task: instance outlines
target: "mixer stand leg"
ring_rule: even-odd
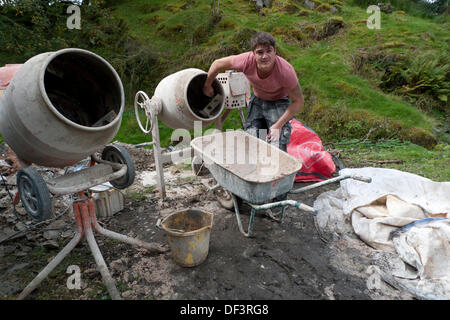
[[[32,280],[20,294],[18,297],[18,300],[22,300],[38,286],[53,270],[70,252],[74,249],[81,239],[83,235],[83,228],[81,216],[79,211],[75,211],[76,227],[76,234],[74,237],[42,271]],[[73,206],[75,209],[75,204]]]
[[[73,209],[75,214],[76,224],[76,235],[63,249],[25,288],[18,297],[19,301],[23,299],[37,287],[76,246],[80,241],[83,235],[85,235],[90,249],[98,267],[98,269],[101,274],[105,285],[110,295],[113,300],[120,300],[122,299],[115,285],[115,281],[111,276],[95,239],[92,229],[105,236],[136,246],[142,247],[153,253],[163,253],[168,251],[168,248],[164,248],[160,246],[142,241],[138,239],[129,237],[103,228],[98,224],[95,213],[95,207],[92,199],[87,199],[73,203]]]

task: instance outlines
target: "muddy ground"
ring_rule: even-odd
[[[105,228],[169,248],[166,232],[155,227],[157,220],[175,211],[187,208],[198,208],[214,213],[214,219],[208,257],[201,265],[190,268],[181,267],[174,262],[170,250],[156,254],[95,234],[99,247],[123,298],[159,300],[174,299],[254,299],[359,300],[412,299],[410,296],[384,283],[377,286],[371,285],[369,268],[373,252],[353,234],[342,236],[326,233],[318,229],[312,214],[288,207],[283,223],[279,223],[262,214],[257,215],[254,228],[255,237],[245,238],[239,231],[235,213],[220,206],[212,192],[208,192],[203,184],[212,176],[195,177],[188,165],[165,166],[167,198],[163,201],[158,190],[148,184],[154,173],[153,158],[150,150],[127,147],[136,166],[136,179],[134,184],[124,191],[124,209],[111,217],[98,217]],[[22,290],[73,237],[73,217],[69,210],[60,218],[44,224],[33,230],[26,229],[34,225],[19,204],[15,211],[10,202],[9,195],[3,182],[1,195],[4,199],[0,219],[0,299],[15,299]],[[86,241],[84,239],[26,299],[110,299]],[[313,206],[315,198],[324,191],[338,188],[337,184],[318,188],[305,194],[291,194],[289,198]],[[72,273],[67,273],[68,266],[78,266],[81,272],[81,289],[68,289],[67,282]],[[59,214],[71,205],[67,196],[55,200],[55,214]],[[14,175],[5,176],[10,193],[15,191]],[[244,210],[243,218],[244,226],[248,226],[248,210]],[[295,183],[294,188],[304,187],[306,183]],[[1,242],[5,238],[14,234],[16,238]],[[49,170],[39,168],[43,175]]]

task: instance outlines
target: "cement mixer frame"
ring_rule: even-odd
[[[115,144],[105,146],[100,157],[95,154],[91,155],[90,166],[87,168],[55,177],[46,181],[42,177],[34,167],[21,164],[24,168],[18,171],[17,176],[17,183],[18,191],[13,203],[17,204],[20,199],[26,212],[30,218],[36,221],[41,221],[49,219],[53,213],[50,194],[57,195],[64,195],[76,193],[83,191],[106,182],[110,182],[112,186],[118,189],[123,189],[129,186],[134,182],[135,174],[134,164],[128,152],[122,146]]]

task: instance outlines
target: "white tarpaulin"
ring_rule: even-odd
[[[363,241],[374,249],[397,254],[406,266],[401,266],[391,263],[390,267],[379,269],[380,275],[388,282],[410,292],[419,298],[432,299],[450,299],[450,218],[450,182],[437,182],[412,174],[392,169],[373,168],[341,169],[340,175],[353,174],[372,178],[371,184],[349,179],[342,181],[339,189],[327,192],[319,196],[313,206],[319,212],[317,219],[319,228],[332,233],[343,234],[354,231]],[[409,271],[402,274],[397,271],[401,269]],[[414,273],[409,266],[415,267]]]

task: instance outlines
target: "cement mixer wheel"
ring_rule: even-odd
[[[20,199],[26,212],[31,219],[38,222],[46,220],[50,218],[52,213],[52,204],[49,191],[48,192],[47,184],[34,167],[28,167],[17,172],[17,183]]]
[[[113,186],[119,189],[124,189],[133,184],[135,177],[135,169],[134,164],[127,150],[121,146],[116,144],[112,144],[105,147],[102,153],[102,159],[115,163],[125,164],[127,167],[127,173],[123,177],[110,181]]]

